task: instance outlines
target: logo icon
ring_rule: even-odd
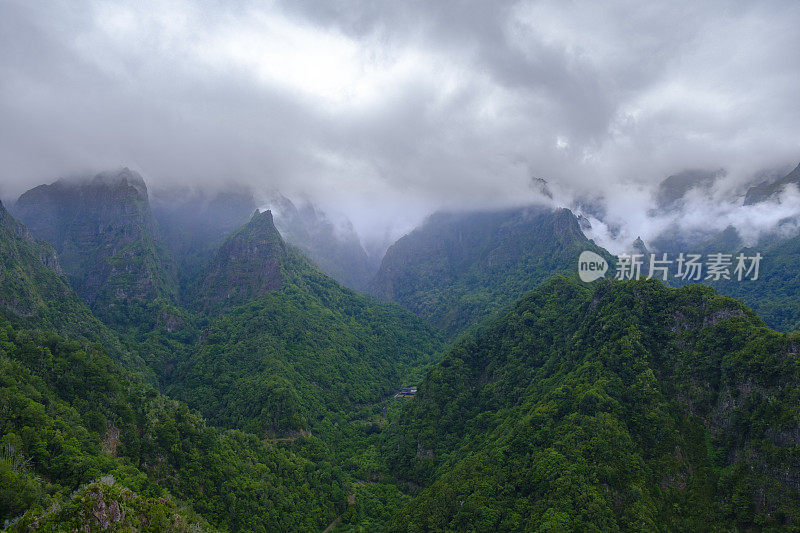
[[[604,277],[609,268],[606,260],[597,253],[588,250],[582,252],[579,257],[578,264],[578,274],[582,282],[591,282]]]

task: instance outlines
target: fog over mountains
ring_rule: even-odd
[[[144,175],[151,188],[238,183],[260,191],[279,190],[290,198],[306,197],[327,212],[345,212],[362,239],[385,247],[435,210],[526,203],[538,195],[529,188],[531,177],[544,178],[567,198],[559,204],[590,200],[604,205],[608,227],[621,226],[620,244],[642,233],[646,241],[672,220],[647,221],[648,198],[664,178],[691,169],[727,171],[709,202],[744,194],[748,185],[788,173],[799,161],[798,106],[783,105],[796,97],[800,40],[796,27],[800,6],[787,0],[758,3],[690,2],[645,5],[619,1],[600,6],[586,1],[565,9],[558,2],[376,3],[357,7],[334,3],[321,7],[315,2],[178,2],[166,7],[154,1],[118,3],[56,1],[46,4],[12,0],[0,4],[0,161],[0,197],[11,200],[32,186],[72,174],[89,175],[126,165]],[[694,215],[710,213],[701,200],[687,203]],[[761,223],[760,212],[746,215],[749,224]],[[724,209],[713,218],[742,218]]]

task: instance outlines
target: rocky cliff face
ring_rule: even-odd
[[[286,245],[274,225],[271,211],[257,212],[248,224],[229,237],[209,262],[197,288],[195,299],[200,307],[207,311],[240,304],[254,299],[267,292],[280,289],[282,285],[281,263],[286,254]]]
[[[34,236],[51,243],[59,254],[61,267],[75,289],[99,316],[111,322],[125,322],[133,307],[140,307],[160,298],[170,301],[177,297],[173,268],[166,252],[159,241],[157,228],[150,211],[146,185],[140,176],[126,168],[118,172],[100,174],[89,180],[79,181],[60,180],[48,185],[42,185],[23,194],[16,203],[15,210]]]
[[[34,238],[30,231],[25,225],[14,219],[0,201],[0,226],[8,236],[16,236],[29,246],[30,251],[48,268],[61,277],[64,273],[59,262],[58,256],[53,247],[45,242]]]
[[[24,225],[12,217],[0,202],[0,317],[20,325],[56,332],[74,339],[101,343],[115,359],[133,368],[136,364],[123,349],[118,340],[90,311],[71,288],[61,271],[56,253],[48,243],[35,239]]]

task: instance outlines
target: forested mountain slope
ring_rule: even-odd
[[[93,528],[124,527],[153,531],[186,531],[211,526],[234,530],[320,530],[346,507],[340,472],[332,471],[323,445],[312,438],[301,439],[292,452],[241,431],[222,431],[212,427],[183,404],[164,397],[118,365],[120,359],[128,365],[123,347],[113,358],[94,340],[115,339],[42,259],[55,268],[48,246],[34,240],[0,205],[0,248],[3,260],[0,271],[4,297],[0,317],[0,523],[12,519],[11,530],[62,528],[70,524]],[[33,327],[63,330],[72,339]]]
[[[0,316],[16,324],[56,332],[72,339],[102,343],[115,359],[129,369],[148,374],[144,361],[124,349],[117,336],[96,318],[71,288],[65,278],[61,276],[61,269],[56,253],[48,243],[33,238],[28,229],[12,217],[0,202]]]
[[[58,253],[60,263],[73,288],[89,305],[95,314],[109,325],[139,325],[152,322],[159,308],[175,302],[178,294],[174,266],[159,239],[156,225],[150,211],[146,186],[141,176],[127,169],[117,172],[99,174],[90,180],[78,181],[59,180],[52,184],[39,186],[23,194],[14,205],[15,214],[30,228],[33,235],[52,244]]]
[[[370,288],[371,293],[384,300],[397,302],[445,331],[449,336],[453,336],[497,312],[556,273],[576,272],[578,255],[586,249],[602,252],[584,236],[574,215],[568,210],[535,206],[497,211],[433,214],[423,225],[399,240],[388,250]]]
[[[345,496],[335,475],[302,456],[241,432],[224,432],[211,427],[189,409],[128,378],[99,347],[70,341],[52,334],[15,328],[0,319],[0,397],[4,407],[0,413],[3,453],[0,459],[0,521],[10,519],[28,511],[19,526],[37,521],[61,526],[74,519],[82,526],[96,526],[91,514],[100,504],[86,493],[71,494],[78,487],[111,476],[113,486],[106,490],[107,481],[86,488],[91,494],[101,491],[102,508],[121,507],[143,528],[152,531],[189,530],[192,523],[208,522],[213,526],[236,530],[285,531],[321,529],[344,508]],[[173,496],[186,503],[178,505]]]
[[[671,290],[656,281],[620,282],[607,280],[590,287],[565,278],[555,278],[518,302],[512,311],[486,329],[462,339],[428,375],[394,429],[387,449],[396,475],[423,487],[394,520],[394,529],[407,531],[476,529],[481,531],[514,530],[743,530],[800,525],[800,333],[777,334],[741,304],[700,285]]]
[[[190,355],[175,367],[169,391],[201,411],[212,423],[242,429],[258,434],[294,432],[312,427],[314,422],[330,412],[350,410],[361,404],[379,402],[401,385],[418,376],[420,368],[433,361],[442,346],[439,335],[410,313],[392,304],[384,304],[343,287],[319,271],[303,254],[283,241],[274,226],[270,211],[256,214],[247,225],[230,236],[209,263],[204,276],[198,284],[198,306],[219,315],[208,324]]]

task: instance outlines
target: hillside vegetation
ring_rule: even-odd
[[[559,277],[519,301],[513,310],[485,330],[461,340],[428,375],[392,432],[388,446],[395,474],[423,488],[394,518],[393,529],[407,531],[442,530],[572,530],[576,531],[747,529],[800,524],[798,485],[800,481],[800,358],[800,334],[773,333],[746,307],[701,286],[670,290],[657,282],[602,282],[593,288]]]

